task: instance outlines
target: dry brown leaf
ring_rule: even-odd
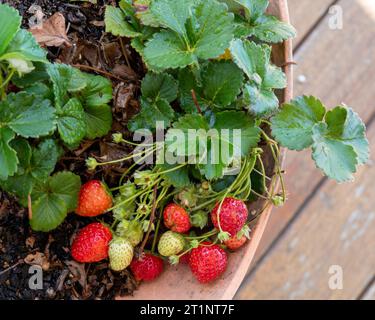
[[[35,254],[28,254],[24,260],[25,263],[31,265],[37,265],[41,266],[44,271],[46,271],[49,269],[50,265],[50,264],[47,258],[44,254],[40,252],[36,252]]]
[[[42,46],[53,46],[58,47],[64,44],[70,47],[71,45],[66,33],[65,20],[64,16],[58,12],[52,16],[40,25],[33,26],[29,30],[34,36],[37,42]]]

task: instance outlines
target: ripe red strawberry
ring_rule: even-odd
[[[225,251],[220,247],[209,242],[204,242],[197,248],[192,249],[190,254],[189,265],[193,274],[194,274],[198,281],[202,283],[207,283],[212,281],[216,279],[225,271],[227,264],[227,255]]]
[[[246,236],[243,235],[239,240],[237,236],[232,237],[224,242],[224,243],[227,247],[228,248],[232,250],[235,250],[241,247],[245,244],[247,240]]]
[[[106,189],[106,188],[100,181],[96,180],[91,180],[82,186],[79,194],[78,205],[75,211],[79,215],[89,217],[93,217],[102,214],[109,209],[112,205],[112,198]]]
[[[160,275],[163,270],[163,260],[158,257],[148,253],[146,253],[138,259],[134,258],[130,266],[130,268],[134,275],[135,279],[139,281],[142,280],[146,281],[150,281],[156,278]]]
[[[181,207],[174,203],[170,203],[170,204],[166,206],[163,213],[164,221],[165,226],[175,232],[182,233],[188,232],[191,227],[191,224],[189,215],[184,208]]]
[[[86,263],[97,262],[102,260],[108,257],[109,242],[112,240],[112,234],[110,229],[100,223],[91,223],[79,231],[73,242],[71,250],[71,254],[74,259],[79,262]]]
[[[189,264],[190,256],[190,252],[188,252],[186,253],[180,257],[179,262],[179,263],[184,264]]]
[[[223,200],[220,212],[220,224],[221,228],[224,232],[228,232],[232,237],[236,235],[242,228],[246,222],[248,215],[248,211],[246,206],[244,202],[233,198],[228,197]],[[217,217],[220,204],[220,201],[214,208],[211,213],[211,219],[215,227],[219,229],[218,221]]]

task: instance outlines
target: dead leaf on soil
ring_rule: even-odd
[[[53,46],[58,47],[64,44],[70,48],[71,44],[66,34],[65,19],[61,13],[57,12],[52,16],[40,25],[34,26],[29,29],[36,39],[39,44],[43,46]]]
[[[28,254],[24,260],[25,263],[31,265],[37,265],[41,266],[44,271],[46,271],[49,269],[50,265],[50,264],[47,258],[44,254],[40,252],[36,252],[35,254]]]
[[[87,282],[87,275],[85,269],[85,265],[80,263],[78,263],[72,260],[68,261],[65,261],[65,264],[68,266],[69,270],[73,275],[76,280],[77,280],[84,290],[85,290]]]

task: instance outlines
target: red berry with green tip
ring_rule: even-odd
[[[75,211],[78,215],[88,217],[92,217],[97,216],[106,212],[112,205],[112,198],[105,186],[101,181],[97,180],[92,180],[84,184],[81,188],[78,199],[78,205]]]
[[[246,242],[247,240],[246,236],[241,236],[243,237],[239,238],[236,236],[235,236],[225,241],[224,242],[228,249],[232,250],[236,250],[243,246]]]
[[[197,248],[192,249],[190,254],[189,265],[192,272],[199,282],[203,283],[207,283],[215,280],[223,274],[226,268],[227,264],[227,255],[225,251],[219,246],[213,244],[209,242],[204,242]]]
[[[79,231],[73,242],[71,249],[71,254],[73,258],[77,261],[82,263],[86,263],[97,262],[107,258],[108,254],[109,244],[112,239],[112,234],[110,229],[100,223],[91,223]]]
[[[170,203],[170,204],[166,206],[163,213],[164,221],[165,226],[171,230],[178,233],[186,233],[191,227],[190,217],[186,210],[180,206],[174,203]]]
[[[221,205],[220,216],[220,224],[222,231],[229,233],[231,237],[235,236],[242,228],[246,222],[248,215],[248,211],[246,206],[244,202],[240,200],[234,198],[226,197]],[[218,212],[220,203],[219,201],[214,208],[211,213],[211,219],[215,227],[219,229],[218,216]]]
[[[139,281],[142,280],[146,281],[150,281],[156,278],[160,275],[163,270],[163,260],[156,256],[148,253],[144,253],[141,257],[133,259],[132,264],[131,262],[130,268],[134,275],[135,279]]]

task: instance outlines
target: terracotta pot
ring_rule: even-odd
[[[190,271],[188,266],[181,264],[177,266],[168,266],[163,274],[156,280],[152,282],[143,282],[133,296],[129,297],[124,297],[124,299],[160,299],[165,300],[188,299],[202,300],[215,299],[232,299],[244,278],[252,261],[272,211],[272,206],[268,206],[256,220],[252,228],[251,239],[242,249],[234,253],[229,254],[228,265],[227,270],[220,279],[211,284],[202,284],[198,283]],[[279,99],[283,102],[290,100],[292,98],[293,86],[293,80],[292,65],[286,63],[292,61],[292,41],[289,40],[281,44],[274,46],[272,56],[275,64],[283,67],[287,77],[288,85],[286,89],[278,93]],[[284,21],[289,22],[289,16],[287,0],[271,0],[268,12],[278,17]],[[264,208],[265,204],[263,200],[259,200],[249,206],[251,210],[255,209]],[[270,155],[265,154],[268,171],[272,173],[273,164],[270,160]]]

